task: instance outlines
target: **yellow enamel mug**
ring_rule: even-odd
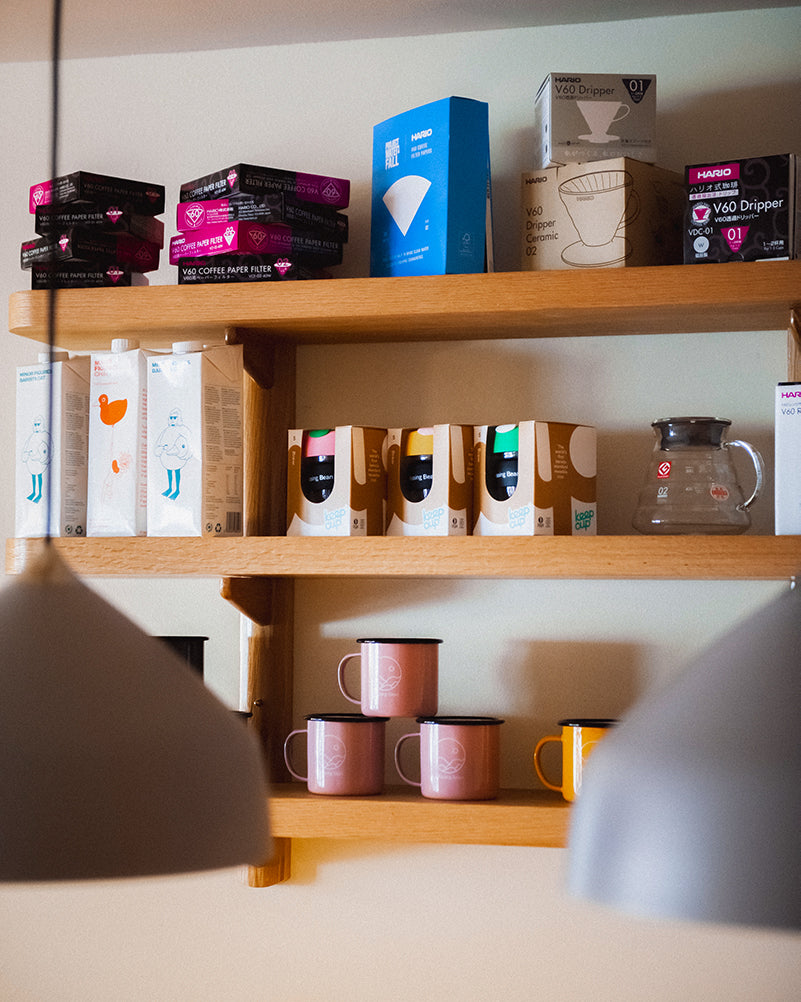
[[[539,739],[534,752],[534,766],[539,778],[546,787],[561,793],[566,800],[574,801],[581,788],[584,765],[595,746],[605,735],[608,729],[616,724],[618,720],[608,719],[577,718],[561,720],[557,723],[562,727],[561,735],[549,735]],[[549,742],[560,742],[562,746],[562,785],[553,784],[544,774],[542,763],[542,754],[545,747]]]

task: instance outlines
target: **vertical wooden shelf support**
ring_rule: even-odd
[[[788,336],[788,352],[787,379],[791,382],[801,382],[801,310],[793,308],[790,312]]]
[[[247,537],[285,534],[286,504],[287,429],[294,426],[295,404],[295,349],[292,344],[271,342],[269,338],[256,332],[234,328],[225,331],[228,343],[243,343],[246,372],[244,411],[244,479],[245,509],[244,532]],[[258,577],[236,578],[224,578],[220,593],[252,621],[248,653],[248,704],[253,714],[250,724],[262,741],[270,782],[284,782],[289,779],[283,760],[282,742],[292,728],[294,584],[290,578]],[[290,878],[291,839],[274,838],[272,859],[264,866],[250,867],[248,881],[251,886],[266,887]]]

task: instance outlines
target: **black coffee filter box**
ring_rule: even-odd
[[[686,171],[686,188],[687,196],[684,237],[684,264],[798,258],[801,245],[801,179],[798,156],[793,153],[687,166]]]

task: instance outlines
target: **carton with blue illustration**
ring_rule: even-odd
[[[40,353],[38,363],[18,367],[16,374],[15,532],[18,537],[69,536],[84,536],[86,531],[88,427],[89,417],[89,356],[72,357],[65,351]]]
[[[404,112],[373,127],[372,215],[371,224],[371,276],[389,276],[475,273],[492,270],[491,186],[488,113],[487,103],[459,97],[450,97]]]
[[[243,534],[243,345],[204,346],[196,342],[178,342],[170,355],[155,355],[147,359],[147,536],[234,536]]]

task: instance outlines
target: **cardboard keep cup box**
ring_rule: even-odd
[[[686,170],[686,210],[684,234],[684,263],[693,264],[746,260],[791,259],[801,256],[801,164],[795,154],[776,155],[688,166]]]
[[[522,174],[522,239],[521,270],[574,269],[672,264],[682,264],[682,234],[685,194],[683,177],[678,173],[628,158],[554,167]]]
[[[477,273],[492,269],[491,192],[487,103],[453,96],[404,112],[373,127],[371,243],[370,276],[387,276]]]
[[[656,162],[656,75],[597,74],[593,73],[550,73],[543,81],[535,98],[534,119],[537,146],[535,154],[538,167],[615,158],[627,156],[647,162]]]
[[[384,460],[386,429],[372,427],[338,426],[332,429],[291,429],[288,435],[287,506],[287,535],[352,536],[383,535],[386,492],[386,472]]]
[[[475,513],[473,533],[477,535],[597,535],[596,477],[597,459],[597,436],[595,427],[563,422],[525,421],[515,425],[477,426],[474,431],[475,459]]]
[[[473,426],[441,424],[430,427],[406,429],[399,428],[389,429],[387,433],[387,496],[386,535],[423,535],[430,536],[465,535],[472,531],[473,487]]]
[[[40,353],[38,363],[17,367],[16,376],[15,515],[15,534],[19,537],[41,537],[48,534],[48,489],[51,497],[49,535],[54,536],[83,536],[86,532],[88,433],[89,415],[89,356],[70,358],[67,352]],[[52,423],[48,414],[51,379],[52,383]]]
[[[241,345],[221,345],[204,349],[200,344],[186,342],[173,345],[173,354],[148,358],[147,469],[148,487],[147,536],[236,536],[242,534],[243,494],[243,354]]]

